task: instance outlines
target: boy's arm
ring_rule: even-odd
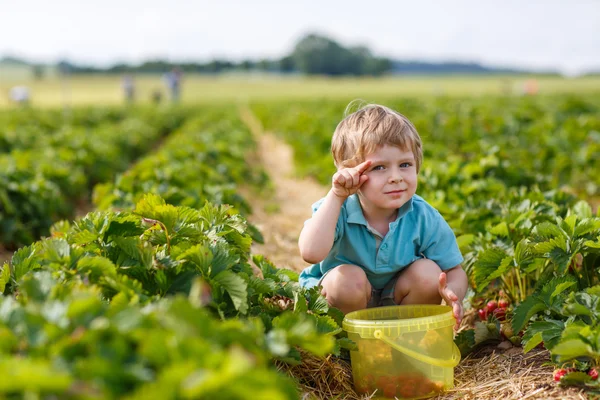
[[[453,268],[449,270],[445,271],[447,276],[447,287],[455,293],[460,301],[462,301],[466,294],[468,286],[468,279],[466,274],[461,265],[458,265]]]
[[[335,231],[341,208],[345,200],[351,195],[357,192],[362,185],[368,180],[368,176],[364,174],[367,169],[371,164],[370,160],[362,163],[352,168],[345,168],[338,171],[332,178],[332,187],[326,196],[320,207],[310,220],[306,222],[299,239],[299,247],[302,258],[307,262],[315,264],[323,260],[327,255],[331,249],[334,241]]]
[[[315,213],[311,219],[306,222],[301,232],[299,239],[299,249],[302,257],[306,262],[314,264],[318,263],[326,257],[332,247],[334,240],[335,231],[341,208],[345,200],[337,196],[330,190],[319,208]]]

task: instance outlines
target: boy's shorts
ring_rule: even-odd
[[[395,285],[402,271],[400,271],[394,275],[382,289],[378,289],[372,288],[371,297],[367,305],[367,308],[371,308],[385,306],[391,306],[396,305],[394,298]],[[335,268],[333,268],[325,273],[318,282],[317,286],[321,286],[323,280],[327,274]]]

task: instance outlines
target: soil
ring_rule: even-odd
[[[259,153],[263,166],[269,175],[274,187],[273,191],[268,198],[254,198],[252,202],[253,212],[249,220],[264,234],[265,244],[254,244],[252,250],[253,254],[263,254],[278,267],[300,271],[309,265],[301,257],[297,245],[299,234],[305,221],[310,218],[312,213],[311,208],[312,204],[326,195],[328,189],[312,179],[306,178],[298,178],[294,176],[293,153],[290,147],[270,133],[263,133],[257,138],[259,146]]]

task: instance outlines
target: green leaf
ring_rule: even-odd
[[[141,240],[137,237],[113,237],[113,241],[121,251],[122,251],[128,256],[135,260],[141,260],[141,250],[140,252]]]
[[[570,315],[579,315],[590,316],[590,317],[593,315],[591,310],[581,304],[573,303],[575,304],[570,304],[565,307],[566,309]]]
[[[304,312],[308,311],[308,304],[306,298],[299,292],[295,292],[294,295],[294,312]]]
[[[559,219],[559,224],[562,229],[567,233],[567,236],[572,237],[574,236],[574,232],[575,226],[577,223],[577,219],[578,219],[576,215],[568,215],[565,219],[561,221]]]
[[[577,216],[581,219],[590,218],[593,216],[592,209],[589,203],[583,200],[582,200],[578,202],[568,211],[571,212]]]
[[[596,383],[596,381],[593,381],[591,377],[587,373],[579,371],[576,371],[565,374],[560,380],[559,384],[562,386],[573,386],[577,385],[581,386],[592,382]]]
[[[475,238],[475,235],[471,234],[465,234],[457,237],[457,243],[462,253],[466,253],[468,248]]]
[[[472,352],[475,346],[475,329],[468,329],[462,331],[457,334],[454,340],[456,344],[460,350],[462,357],[465,357]]]
[[[10,281],[10,268],[9,264],[5,262],[3,265],[2,269],[0,269],[0,294],[4,294],[6,287],[6,286]]]
[[[145,229],[141,226],[141,222],[139,216],[129,215],[119,215],[114,219],[110,221],[109,226],[105,233],[105,238],[109,238],[110,236],[123,237],[138,236],[142,234]]]
[[[491,247],[480,253],[478,258],[474,265],[474,278],[477,288],[482,289],[494,279],[503,273],[499,271],[504,261],[504,270],[508,267],[505,260],[509,255],[503,250],[497,247]]]
[[[9,357],[0,359],[0,375],[4,378],[0,380],[0,393],[37,393],[41,392],[58,393],[65,393],[71,385],[73,380],[67,371],[60,369],[48,360],[35,359],[19,356]]]
[[[600,236],[598,236],[595,242],[591,240],[585,241],[584,244],[586,246],[589,248],[600,249]]]
[[[210,273],[210,267],[213,260],[213,253],[209,248],[199,244],[189,248],[178,256],[177,259],[179,261],[186,261],[193,264],[198,268],[196,268],[203,276],[208,277]]]
[[[513,266],[513,258],[506,254],[502,259],[498,260],[498,256],[506,253],[499,249],[495,249],[499,251],[488,252],[487,250],[475,264],[475,283],[478,288],[484,288],[491,282],[507,273]],[[495,263],[499,261],[497,265]]]
[[[535,321],[528,326],[523,338],[524,349],[528,349],[525,352],[529,351],[543,341],[546,348],[550,349],[558,343],[565,328],[564,322],[557,320],[547,319],[542,321]]]
[[[547,308],[546,304],[535,296],[533,295],[528,297],[515,308],[512,323],[513,331],[516,333],[521,331],[532,317],[539,312],[543,311]]]
[[[264,279],[270,278],[275,280],[278,282],[281,280],[276,279],[278,270],[264,255],[254,255],[252,259],[255,264],[261,270]]]
[[[490,231],[490,233],[495,234],[493,235],[504,237],[508,237],[509,235],[508,225],[504,221],[494,226]]]
[[[166,204],[164,200],[158,195],[151,193],[149,193],[144,195],[142,199],[137,202],[134,212],[147,218],[152,218],[154,214],[154,210],[158,207]]]
[[[551,295],[551,298],[553,298],[564,292],[564,291],[572,286],[576,285],[576,281],[569,281],[558,284],[554,290]]]
[[[35,244],[34,245],[23,247],[17,250],[13,255],[11,260],[13,279],[18,282],[25,274],[32,270],[40,268],[39,260],[37,252],[37,248]]]
[[[534,348],[538,345],[543,342],[542,333],[543,332],[535,332],[532,336],[528,337],[528,339],[527,340],[523,339],[523,352],[526,353],[533,349]]]
[[[239,262],[240,258],[231,250],[231,246],[224,245],[220,245],[211,247],[213,258],[211,262],[210,271],[210,277],[214,276],[220,273],[225,270],[229,269]]]
[[[328,313],[329,306],[326,298],[322,295],[319,287],[314,287],[307,290],[309,298],[309,307],[308,305],[309,310],[316,314],[323,314]]]
[[[337,339],[337,343],[340,348],[349,350],[350,351],[357,351],[358,347],[356,343],[350,339],[346,337],[345,338],[341,338]],[[471,329],[470,332],[474,332]]]
[[[78,245],[82,245],[90,243],[98,240],[100,235],[97,233],[92,232],[88,230],[83,230],[71,235],[71,236],[69,240],[72,244]]]
[[[552,349],[552,354],[559,357],[560,361],[564,362],[575,358],[587,356],[594,356],[593,348],[587,344],[580,339],[571,339],[562,341],[553,348]]]
[[[535,227],[532,232],[534,241],[538,242],[542,242],[554,238],[561,238],[566,240],[568,238],[564,231],[556,225],[549,222],[542,222]]]
[[[233,272],[226,269],[211,279],[216,282],[227,291],[233,303],[236,310],[243,314],[246,314],[248,309],[247,288],[247,283],[239,276]]]
[[[334,319],[326,315],[312,315],[312,317],[316,318],[316,329],[318,333],[323,334],[335,335],[341,332],[343,330]]]
[[[594,232],[593,236],[597,235],[600,231],[600,219],[583,219],[576,227],[574,233],[574,238],[580,238],[590,233],[590,232]]]
[[[115,265],[108,259],[103,257],[97,256],[91,256],[79,259],[77,263],[77,269],[79,273],[84,274],[89,274],[90,278],[96,283],[101,277],[109,276],[114,277],[118,274]]]

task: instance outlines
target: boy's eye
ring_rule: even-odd
[[[378,165],[374,167],[373,166],[372,170],[382,170],[384,167],[382,165]]]
[[[400,166],[402,168],[409,168],[411,165],[411,163],[407,162],[403,163],[401,163]]]

